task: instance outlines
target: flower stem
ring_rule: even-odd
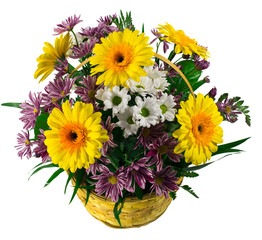
[[[77,46],[79,46],[79,44],[76,36],[73,30],[74,29],[70,30],[74,36]]]

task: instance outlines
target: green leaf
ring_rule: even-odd
[[[54,167],[58,167],[59,166],[54,164],[53,163],[39,167],[32,173],[28,179],[29,181],[31,177],[38,172],[43,169]]]
[[[192,188],[187,185],[180,186],[182,187],[182,188],[194,196],[194,197],[199,198],[196,194],[192,189]]]
[[[77,171],[76,181],[75,184],[73,193],[70,201],[69,204],[72,202],[81,184],[83,177],[84,177],[85,169],[81,169]]]
[[[172,199],[175,200],[176,198],[176,191],[172,192],[169,193],[169,194]]]
[[[91,191],[88,189],[86,189],[87,192],[85,206],[86,206],[88,202],[90,194]]]
[[[9,102],[7,103],[3,103],[0,105],[8,107],[13,107],[21,109],[23,108],[20,107],[21,103]]]
[[[209,162],[201,165],[190,167],[185,168],[184,170],[189,171],[194,171],[204,168],[213,163],[215,162],[213,161],[214,162]]]
[[[185,171],[181,173],[184,177],[194,178],[199,176],[199,174],[195,172],[192,171],[190,172]]]
[[[121,196],[116,204],[115,202],[115,205],[113,211],[115,218],[118,222],[120,227],[122,228],[120,219],[119,215],[120,216],[122,209],[124,205],[124,202],[125,198],[121,198]],[[120,209],[119,207],[120,204]]]
[[[135,182],[135,194],[138,199],[142,200],[143,198],[143,192],[139,185]]]
[[[213,153],[213,156],[219,154],[231,152],[238,152],[242,150],[235,149],[231,149],[243,143],[249,139],[251,137],[247,137],[249,138],[246,138],[236,141],[225,144],[219,145],[218,148],[217,152]]]
[[[37,135],[40,135],[41,134],[40,129],[44,130],[44,131],[49,129],[49,127],[47,123],[47,118],[48,120],[49,114],[47,113],[43,113],[37,117],[34,129],[35,139],[37,139]]]
[[[64,169],[60,168],[55,172],[54,172],[50,178],[49,178],[47,182],[44,186],[44,187],[48,186],[51,182],[63,172],[64,172]]]
[[[74,175],[75,173],[70,172],[68,176],[68,177],[65,187],[64,194],[66,194],[66,192],[68,185],[70,181]]]

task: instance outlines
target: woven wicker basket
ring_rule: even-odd
[[[125,200],[124,205],[121,212],[120,217],[122,228],[127,228],[138,227],[146,225],[152,222],[161,216],[165,211],[173,199],[170,196],[167,200],[164,196],[159,197],[154,194],[145,194],[142,200],[135,197],[127,197]],[[113,202],[109,199],[105,199],[105,197],[96,195],[96,193],[92,191],[89,196],[88,201],[86,205],[86,197],[87,193],[85,189],[80,188],[77,192],[78,197],[82,202],[89,213],[94,217],[105,224],[111,227],[116,228],[120,228],[119,224],[115,218],[113,211],[116,202]],[[177,184],[181,184],[183,178],[180,178]],[[71,179],[73,185],[74,187],[75,182],[74,178]]]

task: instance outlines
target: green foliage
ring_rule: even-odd
[[[169,195],[173,200],[175,200],[177,195],[176,196],[176,191],[172,192],[170,192]]]
[[[48,168],[57,167],[59,166],[52,163],[48,162],[50,164],[42,163],[41,163],[36,166],[34,166],[36,167],[32,169],[34,170],[33,172],[28,179],[29,181],[30,179],[30,178],[38,172],[42,170]]]
[[[71,199],[69,203],[70,204],[73,200],[77,192],[80,187],[85,173],[85,169],[80,169],[76,172],[76,176],[74,189]]]
[[[125,17],[122,11],[123,10],[120,10],[120,16],[116,18],[112,18],[112,22],[118,27],[120,31],[122,31],[127,28],[128,29],[132,30],[133,32],[135,29],[135,28],[132,21],[131,12],[126,12],[126,13]]]
[[[7,102],[9,103],[3,103],[0,105],[8,107],[13,107],[21,109],[23,108],[20,107],[21,103]]]
[[[40,129],[44,130],[44,131],[49,129],[49,127],[47,123],[47,118],[48,120],[49,114],[44,112],[42,114],[37,117],[34,129],[35,139],[37,139],[37,135],[40,135],[41,134]]]
[[[135,194],[138,199],[142,200],[143,198],[143,191],[137,183],[135,181]]]
[[[120,217],[121,212],[124,205],[124,202],[125,198],[120,197],[117,203],[116,202],[113,210],[113,211],[115,218],[118,222],[120,227],[122,228],[121,224]]]
[[[48,180],[44,187],[48,186],[51,182],[63,172],[64,172],[64,169],[60,168],[58,170],[54,172],[50,178]]]
[[[194,196],[194,197],[199,198],[196,194],[192,189],[192,188],[187,185],[180,186],[182,187],[182,188]]]
[[[69,172],[67,181],[66,182],[65,189],[64,190],[64,194],[66,194],[66,191],[69,183],[72,178],[73,178],[74,174],[75,173]]]

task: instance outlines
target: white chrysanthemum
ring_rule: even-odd
[[[165,78],[157,78],[153,80],[153,84],[155,89],[156,89],[157,92],[162,91],[160,92],[164,92],[170,84],[168,82]]]
[[[161,110],[161,115],[160,117],[162,122],[166,120],[169,121],[173,121],[175,117],[176,111],[176,109],[174,108],[176,104],[172,95],[167,95],[169,94],[164,93],[158,101],[157,101]]]
[[[141,97],[136,97],[135,101],[137,105],[133,106],[134,110],[134,119],[139,122],[138,123],[140,126],[149,128],[151,125],[155,125],[159,122],[159,118],[161,114],[161,110],[158,104],[157,103],[157,99],[154,97],[145,97],[143,101]]]
[[[131,79],[127,82],[131,92],[139,93],[140,95],[145,96],[147,94],[155,94],[156,91],[154,87],[153,80],[150,78],[146,76],[147,77],[140,77],[140,81],[138,82],[135,81]]]
[[[147,72],[147,76],[153,80],[156,79],[161,78],[165,78],[167,73],[167,71],[161,71],[157,69],[159,68],[151,66],[146,67],[148,66],[144,67],[144,70]]]
[[[104,110],[112,109],[112,114],[114,118],[115,114],[124,112],[128,105],[128,101],[132,98],[130,97],[132,96],[128,95],[128,89],[124,88],[123,88],[120,90],[119,86],[116,86],[111,89],[106,87],[103,93],[102,91],[97,93],[97,98],[103,101],[104,105]]]
[[[133,107],[130,107],[128,106],[123,113],[117,115],[117,118],[120,120],[115,124],[118,126],[122,129],[124,130],[124,137],[126,138],[129,136],[137,133],[138,129],[140,126],[134,121],[133,116]]]

